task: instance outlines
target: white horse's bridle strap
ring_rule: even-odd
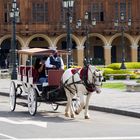
[[[77,94],[77,89],[76,84],[83,84],[81,80],[77,81],[74,81],[74,77],[75,73],[72,77],[72,82],[70,83],[67,82],[71,79],[67,79],[63,85],[63,87],[64,87],[68,90],[73,94],[72,90],[73,91],[76,91]],[[73,86],[75,87],[70,87]]]

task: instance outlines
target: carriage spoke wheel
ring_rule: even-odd
[[[17,96],[21,96],[22,92],[23,92],[21,87],[17,87],[17,92],[16,90]]]
[[[34,116],[36,114],[37,108],[37,94],[36,90],[32,87],[30,87],[28,93],[28,110],[30,114],[30,115]]]
[[[59,105],[54,103],[51,103],[52,108],[55,112],[57,110]]]
[[[14,111],[16,106],[16,88],[15,83],[13,80],[10,85],[10,91],[9,95],[10,109],[12,111]]]

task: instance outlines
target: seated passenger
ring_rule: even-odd
[[[36,69],[38,73],[38,81],[37,82],[41,83],[41,84],[48,81],[47,80],[47,79],[45,71],[45,65],[41,60],[40,58],[37,58],[35,62],[34,69],[35,67],[35,71]]]
[[[59,56],[57,51],[55,49],[51,56],[48,57],[45,63],[46,68],[49,69],[64,69],[64,63],[61,57]]]

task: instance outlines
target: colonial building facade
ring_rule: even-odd
[[[74,64],[83,65],[83,60],[85,56],[86,51],[89,49],[88,53],[89,57],[101,64],[107,65],[113,62],[122,62],[122,42],[125,52],[124,51],[125,62],[131,62],[129,61],[135,62],[140,61],[140,46],[139,48],[140,40],[140,14],[138,14],[140,11],[140,0],[74,0],[74,7],[70,9],[70,15],[72,18],[72,22],[70,25],[71,29],[72,47],[72,55]],[[67,29],[65,28],[67,17],[67,9],[63,7],[62,0],[17,0],[18,8],[19,6],[20,16],[16,25],[16,29],[17,49],[31,48],[35,47],[48,48],[67,49]],[[12,30],[12,26],[11,19],[9,15],[11,10],[12,0],[0,0],[0,67],[4,67],[5,60],[10,59],[8,58],[10,51],[11,46]],[[89,19],[87,20],[84,18],[87,11],[89,15]],[[96,19],[96,25],[94,26],[91,25],[93,19]],[[124,16],[124,20],[123,22],[120,20],[122,12]],[[77,25],[77,21],[81,21],[81,25],[78,29]],[[115,21],[118,21],[118,26],[117,29],[114,25]],[[131,26],[128,26],[128,21],[131,21]],[[63,58],[65,63],[67,58]],[[124,32],[122,36],[122,27]],[[122,41],[124,38],[124,44]],[[87,49],[87,45],[88,42],[88,47]]]

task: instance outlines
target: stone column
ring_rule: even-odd
[[[77,47],[77,58],[78,66],[83,66],[84,52],[84,47]]]
[[[23,55],[23,53],[21,58],[20,59],[22,60],[19,60],[21,64],[22,65],[26,65],[26,60],[27,62],[28,56],[27,55]],[[29,49],[29,47],[25,46],[23,47],[21,48],[23,49]]]
[[[136,45],[131,45],[131,61],[133,62],[137,62],[138,60],[138,45],[134,44]]]
[[[107,65],[111,63],[111,47],[113,46],[107,45],[105,46],[104,47],[104,53],[105,65]]]

